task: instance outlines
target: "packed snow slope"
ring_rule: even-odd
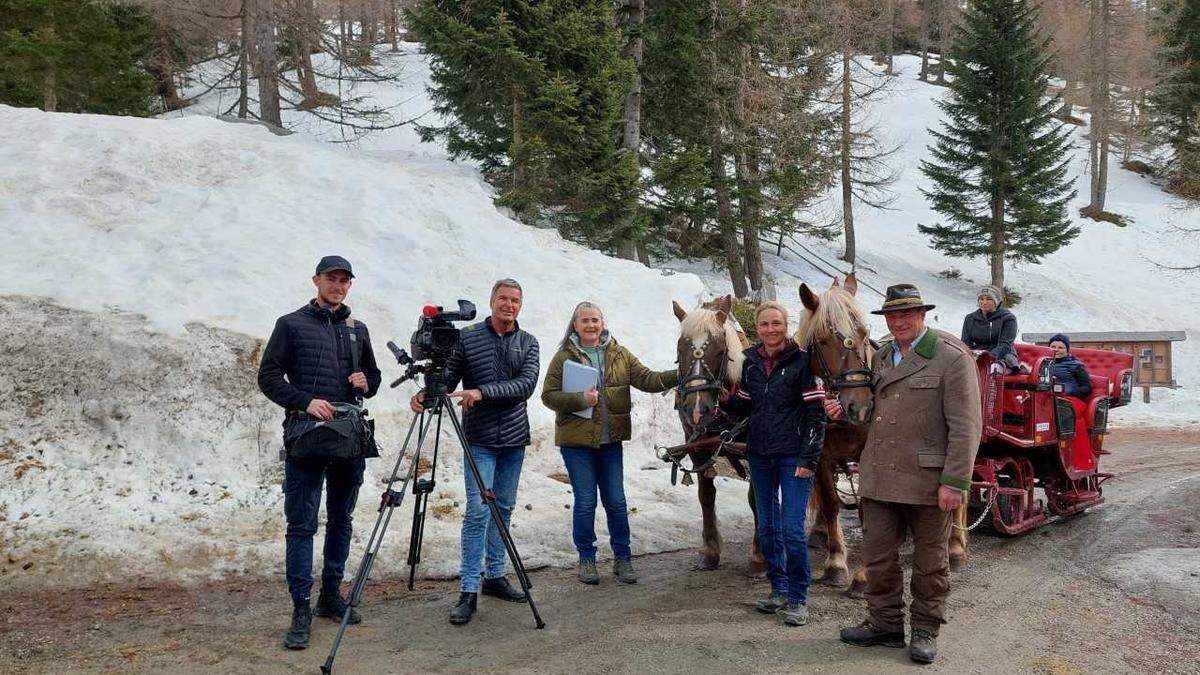
[[[0,576],[12,582],[80,584],[99,578],[151,577],[187,580],[241,572],[282,578],[283,517],[278,452],[280,411],[258,394],[254,379],[259,351],[276,318],[311,298],[310,270],[321,255],[334,252],[352,259],[358,275],[348,303],[370,328],[386,383],[400,374],[382,345],[389,338],[405,344],[422,305],[471,298],[485,315],[488,288],[498,276],[516,276],[527,289],[521,324],[540,338],[545,366],[576,302],[589,298],[606,308],[611,331],[653,368],[672,367],[676,326],[669,301],[694,304],[703,294],[728,291],[728,280],[702,263],[670,261],[674,273],[612,259],[512,221],[492,205],[492,193],[473,167],[449,161],[441,146],[420,143],[409,125],[342,144],[340,132],[302,113],[287,110],[284,123],[298,133],[281,138],[258,126],[223,123],[208,116],[228,109],[230,92],[217,88],[182,113],[156,120],[52,114],[0,106],[0,262],[7,271],[0,286],[0,315],[8,327],[0,348],[0,472]],[[1172,228],[1196,221],[1150,182],[1114,167],[1108,207],[1134,220],[1127,228],[1086,221],[1080,239],[1042,263],[1010,270],[1010,282],[1026,299],[1017,309],[1023,331],[1186,329],[1193,340],[1176,345],[1177,392],[1156,390],[1154,404],[1129,406],[1114,416],[1122,424],[1197,421],[1195,333],[1200,327],[1196,277],[1166,277],[1150,261],[1179,262],[1186,254]],[[937,306],[933,324],[956,332],[987,269],[984,261],[951,260],[929,249],[915,224],[935,219],[916,188],[924,183],[916,167],[940,114],[933,102],[947,90],[913,81],[914,62],[901,57],[892,96],[879,109],[883,133],[903,147],[893,160],[902,171],[892,211],[858,211],[860,277],[873,288],[913,280]],[[667,397],[636,395],[634,440],[626,448],[626,481],[636,553],[695,546],[700,514],[692,488],[671,485],[651,446],[678,441],[680,431]],[[529,565],[569,564],[575,556],[570,540],[570,490],[552,440],[552,417],[534,397],[531,409],[535,437],[522,478],[513,531]],[[460,456],[452,450],[442,455],[422,569],[437,576],[455,573],[463,490]],[[428,70],[413,44],[396,54],[380,53],[383,64],[404,74],[398,83],[359,83],[353,93],[393,108],[393,118],[429,121]],[[374,518],[375,495],[411,419],[404,404],[414,387],[407,385],[372,400],[386,455],[370,463],[357,514],[360,535]],[[803,239],[780,257],[766,256],[781,299],[797,308],[796,285],[827,286],[839,246]],[[748,538],[750,523],[742,485],[722,480],[719,508],[726,537]],[[408,527],[394,526],[378,563],[384,572],[401,571]],[[1083,172],[1082,134],[1078,132],[1073,170]],[[862,304],[874,307],[880,298],[864,286]],[[942,279],[939,271],[961,268],[963,279]]]
[[[283,529],[278,410],[258,393],[253,378],[260,348],[278,317],[312,298],[311,274],[318,257],[334,252],[352,260],[357,276],[348,303],[370,329],[386,383],[401,374],[383,343],[391,338],[406,346],[423,304],[472,299],[486,317],[489,287],[496,278],[515,276],[526,289],[521,325],[541,340],[543,369],[553,355],[576,303],[588,298],[606,309],[611,332],[652,368],[673,368],[678,323],[670,309],[673,298],[690,307],[701,299],[702,283],[691,274],[668,274],[567,243],[553,232],[526,227],[500,214],[475,170],[434,154],[372,155],[298,134],[280,138],[260,126],[232,124],[201,116],[153,120],[58,114],[0,106],[0,265],[8,270],[0,287],[0,312],[8,326],[2,349],[0,436],[0,566],[10,578],[73,581],[138,574],[185,578],[232,572],[282,574]],[[642,394],[635,398],[637,435],[626,456],[627,483],[638,552],[691,547],[700,537],[694,488],[672,487],[652,443],[675,444],[682,436],[669,397]],[[552,440],[553,418],[536,397],[531,404],[535,443],[527,458],[513,530],[530,565],[565,564],[576,558],[570,540],[570,490]],[[442,455],[422,569],[437,575],[455,572],[463,489],[460,452],[448,448]],[[385,457],[371,463],[358,510],[360,533],[372,522],[377,492],[411,418],[406,403],[415,386],[382,390],[370,403],[385,443]],[[744,484],[722,491],[722,514],[733,537],[749,536]],[[407,530],[395,527],[380,563],[384,572],[401,570]]]

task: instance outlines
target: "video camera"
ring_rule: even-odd
[[[457,311],[445,311],[442,306],[426,305],[422,310],[422,314],[410,341],[411,355],[390,341],[386,345],[401,365],[407,366],[404,375],[392,383],[390,387],[395,387],[419,374],[425,375],[425,387],[427,394],[437,395],[446,391],[446,366],[459,341],[460,331],[452,322],[473,320],[476,315],[476,306],[469,301],[459,298]]]

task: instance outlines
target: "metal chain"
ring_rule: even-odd
[[[964,531],[972,531],[980,525],[988,514],[996,501],[997,494],[997,490],[993,488],[989,491],[991,495],[988,502],[983,511],[974,523],[965,528],[960,527],[956,524],[952,523],[952,526],[957,529]]]

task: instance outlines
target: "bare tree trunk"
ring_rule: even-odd
[[[257,56],[257,64],[260,111],[260,119],[265,122],[282,127],[278,74],[278,61],[276,49],[274,0],[253,0],[255,7],[255,52]]]
[[[886,8],[887,16],[887,24],[885,41],[886,59],[886,64],[885,75],[894,75],[894,59],[895,43],[894,39],[896,22],[896,0],[887,0]]]
[[[1071,99],[1075,84],[1069,76],[1065,78],[1064,87],[1062,91],[1062,105],[1056,115],[1063,120],[1069,119],[1073,113],[1073,106]]]
[[[752,291],[762,291],[764,284],[764,272],[759,237],[759,226],[761,195],[759,161],[757,152],[749,147],[739,151],[736,163],[737,180],[739,196],[739,209],[742,233],[742,244],[745,262],[745,268]]]
[[[252,0],[242,0],[241,4],[240,23],[239,84],[238,117],[243,120],[249,117],[248,99],[249,75],[253,35]]]
[[[164,111],[171,111],[180,109],[183,105],[178,92],[175,81],[175,70],[169,43],[161,17],[155,16],[153,24],[153,35],[154,43],[145,67],[147,71],[155,81],[156,92],[162,101]]]
[[[951,29],[953,22],[953,8],[951,0],[937,0],[938,6],[938,16],[939,48],[940,52],[936,82],[940,84],[946,84],[945,76],[950,44]]]
[[[732,214],[731,199],[726,177],[723,145],[719,129],[712,132],[711,151],[711,168],[713,185],[717,206],[718,225],[726,264],[727,264],[735,296],[739,298],[748,298],[749,291],[736,232],[737,227]]]
[[[1006,243],[1005,238],[1005,226],[1004,217],[1005,199],[1003,194],[993,196],[992,205],[992,218],[993,222],[990,258],[991,284],[1000,289],[1004,289],[1005,273],[1005,268],[1004,264]]]
[[[388,9],[388,38],[392,46],[392,52],[399,52],[398,38],[399,36],[399,13],[398,0],[388,0],[389,4]]]
[[[56,112],[58,107],[57,86],[57,73],[54,65],[49,65],[45,73],[43,79],[43,110],[47,112]]]
[[[626,42],[623,49],[622,55],[633,62],[635,69],[634,79],[625,97],[622,125],[621,145],[622,151],[638,160],[640,149],[640,138],[642,99],[642,90],[640,70],[643,60],[644,41],[642,36],[645,14],[644,0],[623,0],[618,19],[622,24]],[[629,235],[637,216],[637,202],[635,198],[629,206],[628,212],[623,215],[618,227],[618,238],[617,253],[620,258],[635,259],[638,252],[635,239]]]
[[[921,5],[920,34],[921,56],[921,64],[918,79],[924,81],[928,81],[929,69],[929,48],[931,24],[931,16],[932,10],[930,6],[931,0],[922,0]]]
[[[1110,137],[1110,112],[1111,108],[1109,36],[1109,0],[1093,0],[1091,22],[1091,57],[1093,72],[1090,102],[1091,123],[1089,152],[1091,164],[1090,202],[1085,211],[1100,212],[1104,210],[1107,187],[1108,160]]]
[[[523,142],[523,117],[524,113],[522,96],[514,87],[511,92],[512,100],[512,139],[513,187],[514,191],[523,189],[526,181],[525,160],[522,146]]]
[[[321,96],[316,80],[311,56],[320,31],[319,20],[313,0],[299,0],[297,6],[296,29],[298,54],[296,56],[297,72],[303,100],[300,105],[305,109],[318,107],[321,103]]]
[[[842,259],[854,266],[856,257],[856,245],[853,212],[853,196],[851,167],[852,159],[852,142],[851,114],[852,96],[851,51],[850,45],[847,41],[842,48],[841,117],[840,160],[843,223],[845,247]]]

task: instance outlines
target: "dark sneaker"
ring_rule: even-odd
[[[782,620],[785,625],[794,626],[804,626],[807,622],[808,616],[807,605],[800,603],[788,602],[785,606],[779,609],[776,613]]]
[[[630,584],[635,584],[639,581],[637,575],[633,568],[631,560],[627,559],[614,559],[613,571],[615,576],[621,583]]]
[[[578,578],[580,582],[590,585],[598,585],[600,580],[595,560],[587,559],[579,561]]]
[[[927,664],[934,662],[937,654],[936,637],[927,631],[922,629],[913,629],[909,647],[909,655],[911,660],[918,663]]]
[[[901,648],[905,646],[904,631],[884,631],[877,628],[868,621],[864,621],[857,626],[841,629],[840,638],[843,642],[862,647],[878,645],[895,648]]]
[[[526,594],[517,588],[511,585],[509,581],[504,577],[492,579],[484,579],[482,587],[482,593],[489,596],[496,597],[512,602],[524,602],[526,599]]]
[[[775,613],[786,606],[788,604],[786,595],[773,593],[765,599],[757,601],[756,606],[757,610],[764,613]]]
[[[348,609],[350,613],[348,624],[352,625],[361,623],[361,617],[356,609],[349,607],[348,602],[343,598],[337,589],[327,591],[323,590],[319,596],[318,602],[313,614],[317,616],[330,618],[340,623],[343,619],[345,613]]]
[[[449,620],[451,624],[462,625],[470,622],[477,608],[477,594],[469,592],[462,592],[458,601],[455,606],[451,609]]]
[[[301,602],[294,603],[294,607],[291,625],[284,639],[284,648],[296,650],[305,649],[308,645],[310,637],[312,613],[308,601]]]

